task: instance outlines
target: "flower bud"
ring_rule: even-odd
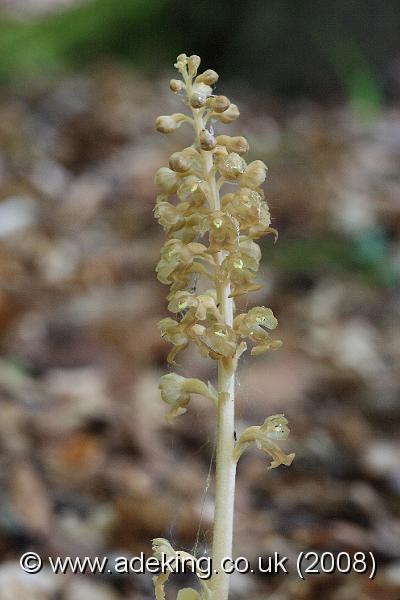
[[[177,93],[181,91],[185,88],[185,85],[183,81],[176,79],[171,79],[170,82],[170,90],[175,93]]]
[[[233,152],[218,162],[218,168],[221,174],[228,179],[236,179],[245,171],[246,167],[246,162],[236,153]]]
[[[178,54],[177,61],[174,66],[182,73],[185,71],[187,63],[188,63],[188,58],[186,54],[184,53],[183,53],[179,55]]]
[[[249,145],[245,137],[237,136],[233,137],[225,135],[219,135],[216,139],[218,144],[225,146],[229,152],[235,152],[239,154],[245,154],[249,149]]]
[[[180,182],[175,172],[170,169],[166,167],[162,167],[157,170],[155,177],[154,183],[162,188],[166,192],[170,194],[175,193],[177,190]]]
[[[221,95],[220,96],[216,96],[213,98],[213,102],[212,107],[213,111],[217,113],[222,113],[226,111],[229,107],[231,103],[230,104],[230,100],[225,96]]]
[[[265,181],[266,177],[267,168],[265,164],[260,160],[255,160],[249,164],[240,178],[240,186],[247,187],[253,189],[257,188]]]
[[[216,141],[214,136],[208,131],[208,130],[204,129],[200,132],[200,146],[202,150],[209,151],[214,149],[216,145]]]
[[[207,104],[212,91],[211,87],[203,83],[195,83],[192,89],[192,93],[190,99],[191,106],[195,108],[200,108]]]
[[[201,61],[200,57],[197,55],[191,55],[188,60],[188,69],[189,75],[193,77],[196,76],[198,68],[199,68]]]
[[[176,152],[171,155],[169,161],[169,165],[172,170],[176,172],[182,173],[187,171],[191,168],[191,163],[189,159],[183,155],[184,154],[180,152]]]
[[[196,77],[196,83],[204,83],[211,86],[215,84],[218,80],[219,76],[218,75],[214,70],[210,69],[208,69],[201,74]]]
[[[201,108],[205,105],[206,101],[206,96],[200,92],[195,92],[191,95],[190,100],[190,105],[194,108]]]
[[[156,120],[156,128],[159,132],[164,133],[170,133],[176,130],[183,122],[187,120],[187,116],[182,113],[175,113],[171,115],[165,115],[159,116]]]
[[[156,129],[161,133],[169,133],[174,132],[177,128],[177,124],[175,120],[172,116],[166,116],[162,115],[164,116],[159,116],[156,120]]]
[[[222,113],[218,115],[219,120],[223,123],[226,124],[230,123],[234,121],[239,117],[240,113],[238,107],[233,103],[231,103],[227,109]]]

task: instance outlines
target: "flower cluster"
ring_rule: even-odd
[[[218,289],[229,285],[231,299],[260,288],[255,281],[261,256],[260,248],[254,240],[271,233],[276,236],[276,231],[270,227],[270,212],[261,187],[268,169],[262,161],[256,160],[247,164],[243,156],[249,149],[248,141],[242,136],[214,135],[213,122],[231,123],[239,116],[239,110],[227,97],[214,94],[213,87],[218,79],[217,73],[211,69],[199,74],[200,57],[181,54],[175,63],[182,79],[173,79],[169,86],[191,110],[192,117],[179,113],[157,117],[156,128],[163,133],[170,133],[186,122],[194,127],[196,138],[193,145],[171,155],[168,167],[162,167],[156,172],[155,183],[162,190],[156,201],[155,216],[165,230],[168,238],[161,251],[161,257],[156,269],[159,281],[170,286],[168,309],[178,317],[162,319],[160,326],[162,336],[174,346],[167,359],[174,365],[176,355],[192,341],[198,348],[201,354],[217,360],[236,357],[243,349],[242,341],[246,338],[256,344],[251,353],[258,354],[280,344],[269,337],[263,328],[273,329],[277,324],[270,310],[260,307],[236,318],[233,324],[227,325],[219,308]],[[204,278],[211,290],[197,296],[194,290],[199,277]],[[225,184],[229,186],[229,192],[223,193]]]

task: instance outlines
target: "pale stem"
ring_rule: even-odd
[[[228,600],[229,590],[229,575],[223,572],[221,568],[221,562],[223,558],[232,556],[232,548],[234,505],[236,469],[236,463],[233,458],[234,442],[234,414],[235,368],[232,358],[224,361],[220,360],[218,364],[218,392],[219,398],[217,416],[216,466],[215,503],[212,556],[213,560],[213,568],[217,571],[211,579],[212,600]],[[230,297],[230,282],[216,283],[217,298],[222,318],[227,325],[232,326],[233,318],[233,301]],[[212,152],[201,151],[204,162],[205,176],[211,188],[210,209],[215,210],[220,210],[220,198],[213,168]],[[202,116],[199,111],[193,109],[194,124],[198,141],[200,132],[205,126]],[[217,255],[217,263],[221,264],[227,253],[220,251]]]

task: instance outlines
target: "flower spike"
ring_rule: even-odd
[[[166,238],[156,270],[160,282],[171,287],[167,297],[168,309],[174,316],[161,319],[159,325],[161,336],[173,346],[166,359],[174,366],[177,355],[193,344],[201,356],[216,362],[218,369],[218,385],[216,390],[210,383],[172,373],[162,376],[159,386],[162,399],[169,407],[166,421],[171,422],[187,411],[192,394],[200,394],[209,399],[217,410],[215,511],[212,558],[217,567],[209,582],[205,582],[193,568],[199,579],[199,591],[189,588],[180,589],[176,600],[228,600],[229,575],[218,568],[223,558],[230,555],[232,547],[232,525],[235,464],[247,447],[253,444],[271,456],[270,468],[291,464],[295,454],[285,454],[276,442],[285,439],[289,433],[286,418],[281,414],[270,417],[260,426],[250,427],[244,431],[236,444],[234,413],[235,376],[240,358],[250,344],[252,356],[280,346],[281,342],[271,337],[270,332],[277,327],[277,320],[270,308],[259,306],[235,315],[235,299],[261,288],[256,279],[262,255],[257,241],[268,235],[278,236],[276,229],[272,228],[269,207],[262,187],[267,175],[267,166],[260,160],[247,161],[245,156],[250,147],[246,137],[216,133],[213,125],[232,123],[240,116],[239,108],[227,96],[215,93],[214,87],[220,76],[212,69],[200,70],[200,57],[181,53],[174,64],[179,74],[170,81],[170,89],[184,105],[185,111],[158,117],[155,128],[162,134],[171,134],[186,122],[194,129],[194,140],[191,145],[172,153],[166,165],[159,168],[155,176],[155,184],[160,188],[153,214],[165,231]],[[185,558],[194,559],[188,553],[175,551],[166,539],[158,538],[152,541],[156,555],[162,552],[177,561]],[[156,600],[165,600],[164,585],[174,569],[170,568],[154,578]]]

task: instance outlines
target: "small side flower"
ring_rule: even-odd
[[[243,453],[251,444],[255,443],[258,448],[264,452],[270,455],[273,460],[267,469],[276,468],[282,464],[290,467],[296,454],[292,453],[287,455],[281,449],[274,441],[287,439],[290,431],[288,426],[288,422],[282,413],[268,417],[261,426],[253,426],[246,429],[240,437],[234,450],[234,458],[237,462]]]
[[[247,338],[256,343],[251,352],[252,355],[258,355],[272,348],[279,348],[283,343],[279,340],[274,340],[264,329],[274,330],[277,326],[278,322],[270,308],[262,307],[255,307],[248,312],[238,315],[234,320],[233,327],[240,337]]]
[[[159,387],[161,394],[162,400],[171,407],[169,412],[166,417],[168,422],[172,423],[176,417],[185,413],[190,400],[190,394],[198,394],[210,399],[215,404],[217,401],[217,393],[213,386],[209,383],[207,385],[199,379],[183,377],[175,373],[170,373],[161,377]]]
[[[197,576],[201,589],[201,593],[191,588],[185,588],[179,591],[177,596],[177,600],[211,600],[211,593],[208,583],[204,578],[198,568],[196,560],[194,556],[184,551],[175,551],[167,539],[161,538],[156,538],[152,540],[152,547],[154,555],[162,565],[167,560],[169,566],[157,576],[153,577],[153,581],[155,589],[156,600],[165,600],[165,594],[164,587],[170,575],[179,567],[192,571]]]

